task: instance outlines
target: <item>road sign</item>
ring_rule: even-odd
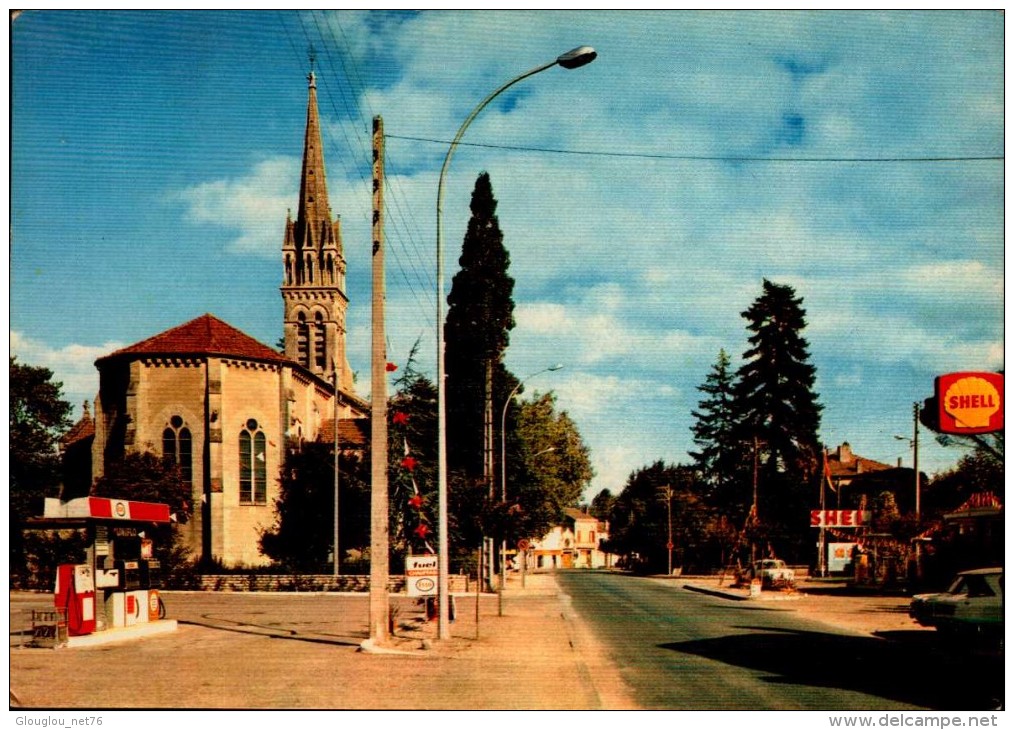
[[[520,539],[517,543],[518,550],[525,551],[529,549],[530,545],[529,540],[525,539]]]

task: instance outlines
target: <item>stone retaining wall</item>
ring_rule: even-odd
[[[332,575],[251,574],[244,575],[201,575],[200,580],[200,589],[207,591],[234,591],[239,592],[254,591],[277,592],[369,592],[370,579],[369,575],[343,575],[336,577]],[[474,585],[466,574],[453,574],[448,576],[450,593],[464,593],[474,589]],[[389,592],[397,593],[405,591],[405,577],[400,575],[389,576]]]

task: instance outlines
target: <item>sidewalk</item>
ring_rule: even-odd
[[[422,610],[412,598],[391,595],[397,628],[390,644],[395,653],[362,653],[358,647],[367,636],[368,596],[363,594],[164,593],[164,598],[180,628],[172,634],[99,647],[50,650],[18,648],[17,621],[25,607],[45,604],[49,596],[38,594],[11,594],[10,690],[12,707],[56,708],[401,709],[633,709],[618,674],[578,620],[550,574],[528,575],[522,590],[519,576],[512,576],[505,594],[505,616],[499,617],[497,596],[481,595],[477,637],[475,596],[456,596],[457,615],[448,641],[436,641],[437,623],[422,621]]]

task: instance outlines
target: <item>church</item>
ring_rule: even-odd
[[[267,564],[257,545],[261,531],[274,525],[279,473],[287,452],[305,441],[334,441],[337,426],[338,440],[347,445],[363,446],[370,404],[355,394],[346,348],[345,262],[339,217],[332,219],[327,190],[315,75],[310,75],[297,217],[287,216],[281,249],[284,352],[279,352],[208,313],[98,359],[99,389],[92,415],[86,405],[84,415],[63,440],[65,460],[77,478],[68,473],[63,499],[84,495],[112,462],[130,452],[150,452],[175,462],[192,491],[193,517],[179,529],[193,557],[213,559],[230,566]]]

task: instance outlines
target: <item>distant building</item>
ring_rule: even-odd
[[[853,452],[851,446],[848,442],[844,442],[833,451],[828,452],[827,458],[832,484],[837,492],[842,487],[848,487],[859,475],[888,470],[894,468],[890,465],[859,456]]]
[[[530,567],[535,570],[562,568],[605,568],[612,567],[612,556],[602,550],[600,546],[603,541],[608,539],[608,522],[600,520],[584,511],[574,508],[567,508],[562,523],[555,526],[540,539],[533,541],[529,552]]]
[[[852,447],[847,441],[835,449],[826,452],[832,489],[825,496],[827,509],[836,508],[852,509],[867,508],[873,499],[883,492],[890,492],[895,495],[898,506],[904,511],[914,510],[914,473],[912,469],[895,466],[860,456],[852,451]]]
[[[287,452],[305,441],[333,441],[337,410],[340,443],[363,445],[370,405],[355,394],[346,354],[345,262],[338,219],[332,220],[328,199],[314,75],[310,73],[298,215],[285,221],[282,249],[282,281],[284,353],[271,348],[208,313],[96,360],[100,381],[93,417],[88,409],[62,442],[66,472],[63,499],[86,495],[111,462],[130,452],[150,451],[176,463],[192,489],[193,518],[179,529],[192,553],[230,565],[268,563],[258,550],[260,532],[274,523],[280,471]]]

